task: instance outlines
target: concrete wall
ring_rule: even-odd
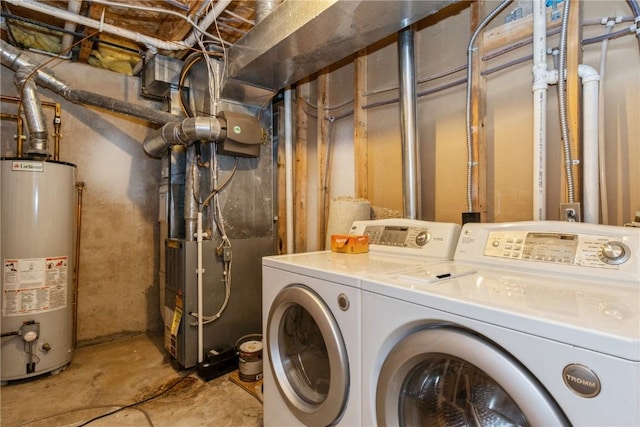
[[[161,330],[157,277],[158,265],[158,184],[160,173],[160,161],[145,156],[141,143],[152,129],[146,122],[102,110],[76,105],[45,89],[39,89],[42,99],[60,103],[62,107],[62,140],[59,160],[75,164],[78,169],[78,179],[84,183],[79,285],[78,318],[77,336],[79,344],[93,342],[129,333]],[[55,61],[48,66],[60,78],[75,88],[82,89],[147,106],[161,108],[159,104],[138,98],[140,80],[85,65]],[[3,119],[1,131],[1,156],[15,156],[15,123]],[[11,70],[0,67],[2,95],[17,95]],[[50,133],[53,133],[53,110],[45,108]],[[15,104],[2,102],[2,112],[15,112]],[[44,61],[44,57],[32,55],[35,62]]]
[[[487,179],[487,220],[496,222],[533,219],[532,113],[531,60],[487,76],[487,106],[485,123],[487,159],[485,164]],[[608,219],[602,223],[621,225],[630,222],[640,205],[640,96],[640,52],[637,38],[630,35],[610,41],[606,59],[605,94],[605,146]],[[418,97],[418,117],[421,169],[422,219],[461,222],[461,212],[466,212],[466,166],[465,100],[466,84]],[[385,105],[368,109],[369,198],[374,205],[402,211],[402,173],[398,102],[397,38],[393,36],[368,49],[367,102],[391,101]],[[445,76],[418,85],[418,94],[467,77],[466,70],[449,72],[465,65],[470,29],[470,8],[457,6],[428,23],[420,23],[416,35],[416,74],[418,80],[437,75]],[[556,87],[549,86],[547,144],[547,219],[560,219],[559,204],[565,201],[562,156]],[[344,167],[340,160],[353,158],[344,152],[353,140],[353,117],[339,121],[333,144],[342,151],[341,157],[334,156],[331,183],[340,187],[330,189],[332,196],[350,194],[353,177],[350,167]],[[329,103],[335,107],[353,94],[353,66],[339,64],[331,73]],[[600,20],[603,16],[631,16],[631,11],[625,0],[581,2],[584,21]],[[486,62],[488,69],[531,54],[533,46],[527,45]],[[583,45],[583,63],[599,70],[601,43]],[[583,27],[584,40],[604,33],[604,26],[597,24]],[[506,14],[511,12],[515,5],[498,16],[490,28],[504,24]],[[310,230],[314,230],[315,210],[309,209]],[[558,35],[548,39],[548,47],[558,47]],[[316,164],[315,150],[309,150],[309,165]],[[485,10],[489,11],[499,3],[489,1]],[[310,121],[309,141],[316,137]],[[617,24],[614,31],[628,27],[629,23]],[[582,195],[577,194],[576,200],[583,200]],[[310,187],[310,197],[316,194]]]

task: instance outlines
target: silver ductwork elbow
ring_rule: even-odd
[[[36,68],[32,66],[23,66],[16,70],[15,75],[15,83],[21,95],[21,102],[26,117],[27,127],[29,131],[29,148],[26,152],[33,155],[49,157],[48,142],[48,133],[45,118],[36,85],[32,78]]]
[[[192,118],[187,118],[180,122],[171,122],[166,124],[147,137],[143,143],[143,148],[146,153],[151,156],[157,158],[163,157],[171,146],[178,145],[188,146],[197,141],[203,140],[216,142],[222,140],[226,137],[226,129],[224,129],[224,121],[215,117],[196,117]]]

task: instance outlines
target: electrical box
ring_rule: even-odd
[[[260,153],[260,147],[262,140],[262,130],[256,117],[245,114],[224,111],[219,114],[219,118],[224,119],[226,123],[226,135],[225,139],[217,143],[217,151],[219,154],[243,157],[258,157]]]

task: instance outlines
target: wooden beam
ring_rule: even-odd
[[[367,101],[366,93],[367,87],[367,51],[364,49],[358,53],[354,62],[354,75],[355,79],[354,86],[355,90],[354,99],[354,160],[355,182],[355,197],[368,199],[368,135],[367,131],[368,123],[367,110],[363,108]]]
[[[487,169],[485,124],[486,116],[486,80],[481,74],[486,67],[485,62],[481,60],[484,50],[482,38],[480,36],[477,40],[477,49],[473,57],[471,89],[472,94],[471,117],[471,138],[473,142],[473,160],[472,179],[475,184],[472,189],[472,196],[473,210],[480,213],[482,222],[487,221],[487,188],[486,183]],[[471,7],[471,26],[470,31],[473,33],[485,15],[484,2],[472,2]]]
[[[277,171],[276,175],[277,179],[277,203],[276,207],[278,220],[276,224],[277,226],[277,237],[278,235],[277,246],[278,254],[288,253],[286,229],[287,220],[286,197],[286,168],[285,145],[284,131],[285,127],[284,103],[282,101],[276,105],[278,119],[276,125],[278,130],[277,144]]]
[[[318,194],[318,221],[317,223],[318,249],[324,249],[330,199],[330,193],[327,187],[327,174],[330,173],[330,169],[327,165],[327,150],[329,143],[330,134],[329,121],[325,116],[325,110],[329,102],[328,98],[329,94],[329,76],[330,72],[328,68],[324,68],[318,73],[317,84],[317,92],[318,96],[317,107],[317,146]]]
[[[93,50],[94,45],[94,41],[88,39],[83,42],[80,45],[79,53],[78,58],[78,62],[87,63],[91,54]],[[105,7],[101,5],[89,3],[88,17],[96,20],[100,20]],[[86,27],[84,31],[85,37],[96,31],[94,29]]]
[[[485,54],[502,48],[506,46],[532,39],[533,35],[533,15],[529,14],[523,18],[504,24],[492,29],[485,31],[481,37],[484,51]],[[562,25],[560,20],[551,20],[551,11],[547,9],[547,31],[558,28]]]
[[[308,187],[308,154],[307,150],[308,134],[308,117],[303,107],[309,98],[310,90],[310,84],[308,80],[305,80],[297,86],[296,119],[296,135],[294,147],[294,155],[295,159],[293,175],[294,179],[294,252],[305,252],[309,249],[307,247]]]

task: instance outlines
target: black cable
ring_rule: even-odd
[[[82,423],[77,427],[82,427],[100,419],[105,418],[109,416],[119,412],[123,410],[133,408],[158,398],[164,395],[186,379],[195,371],[192,368],[188,373],[184,375],[171,385],[164,390],[156,394],[137,402],[118,408],[114,410],[98,416],[92,418]],[[149,417],[147,416],[149,423],[153,426]]]
[[[20,335],[21,334],[17,331],[13,331],[13,332],[2,333],[1,336],[2,338],[7,337]]]

